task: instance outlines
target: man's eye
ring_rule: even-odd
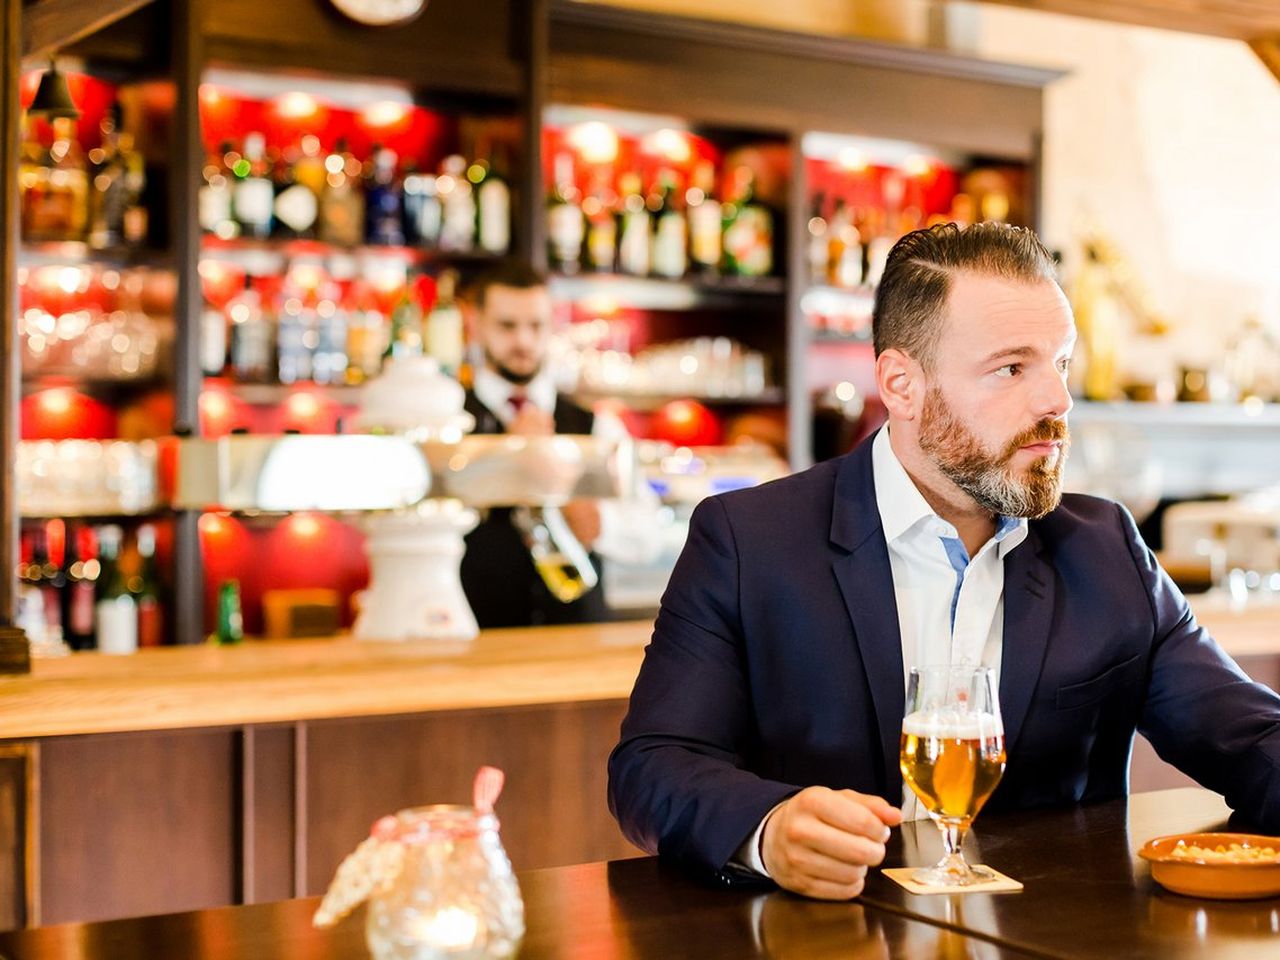
[[[1011,363],[998,368],[995,372],[997,376],[1006,377],[1013,377],[1017,375],[1021,372],[1021,364],[1015,363]]]

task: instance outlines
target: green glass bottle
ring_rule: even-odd
[[[243,621],[241,607],[240,586],[238,580],[230,579],[222,583],[219,588],[217,609],[218,615],[216,631],[213,638],[215,643],[222,645],[236,644],[243,640]]]

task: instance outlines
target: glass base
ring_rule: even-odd
[[[912,875],[912,879],[919,884],[937,887],[951,886],[956,887],[970,886],[990,882],[997,878],[993,871],[981,866],[972,866],[959,858],[946,858],[934,866],[917,869]]]

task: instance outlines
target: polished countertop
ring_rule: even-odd
[[[1135,849],[1153,835],[1220,825],[1227,814],[1220,797],[1199,789],[1144,794],[1090,807],[978,818],[972,853],[1026,884],[1022,893],[911,897],[874,870],[863,896],[852,903],[815,902],[774,890],[726,889],[704,885],[674,867],[651,858],[570,866],[519,874],[528,930],[519,956],[524,960],[615,958],[645,960],[770,958],[774,960],[991,958],[1038,957],[1053,960],[1189,960],[1271,958],[1280,946],[1280,899],[1235,902],[1202,900],[1170,894],[1155,885]],[[12,960],[121,960],[145,956],[208,960],[365,960],[368,956],[360,913],[323,932],[311,928],[310,919],[318,902],[315,898],[88,924],[73,924],[0,934],[0,954]],[[894,832],[887,865],[925,862],[936,853],[936,829],[926,821]]]
[[[615,623],[483,631],[475,641],[364,642],[345,637],[312,640],[252,641],[228,648],[208,645],[156,648],[121,657],[90,653],[33,661],[30,675],[0,676],[0,738],[9,739],[239,725],[346,717],[385,716],[447,710],[504,708],[538,704],[622,700],[630,695],[653,626],[648,620]],[[1280,604],[1262,604],[1235,611],[1226,602],[1205,596],[1191,598],[1196,615],[1228,652],[1237,658],[1280,656]]]
[[[0,677],[0,738],[11,739],[280,722],[340,717],[385,716],[447,710],[486,709],[541,704],[625,699],[630,693],[652,628],[649,622],[612,623],[483,631],[475,641],[384,642],[335,639],[251,642],[225,647],[209,645],[147,649],[128,656],[85,654],[33,661],[30,675]]]

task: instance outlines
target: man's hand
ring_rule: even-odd
[[[512,419],[506,428],[509,434],[528,436],[546,436],[555,434],[553,416],[535,407],[531,404],[526,404]]]
[[[773,880],[785,889],[818,899],[843,900],[857,896],[862,890],[868,868],[882,862],[891,827],[902,823],[902,812],[879,797],[818,786],[805,789],[777,808],[767,820],[761,840],[763,862]]]
[[[599,506],[596,501],[589,499],[575,499],[567,502],[560,509],[568,527],[575,537],[584,548],[590,549],[601,535],[601,522]]]

